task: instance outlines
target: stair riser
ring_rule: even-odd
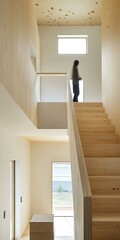
[[[99,179],[94,179],[90,178],[90,183],[92,194],[111,194],[115,195],[118,194],[116,195],[120,194],[120,179],[114,179],[110,178],[109,180],[107,179],[105,180],[104,178],[102,179],[103,178]]]
[[[101,102],[76,102],[78,103],[74,103],[75,108],[79,106],[80,107],[102,107],[103,106]]]
[[[96,120],[84,119],[77,119],[77,122],[79,126],[86,125],[86,126],[89,125],[106,125],[104,126],[109,125],[111,124],[110,120],[106,120],[102,119],[100,120],[94,119]]]
[[[88,144],[90,145],[85,144],[87,145],[83,145],[83,152],[85,157],[120,157],[120,144],[105,144],[107,145],[101,144]]]
[[[120,240],[120,222],[97,222],[93,223],[93,235],[92,240]]]
[[[88,113],[98,113],[96,112],[101,113],[105,113],[105,111],[103,107],[82,107],[76,106],[75,108],[75,112],[78,113],[83,113],[81,112]]]
[[[102,134],[109,133],[115,133],[115,128],[112,126],[107,126],[109,125],[105,126],[98,126],[100,125],[96,126],[83,126],[81,125],[80,127],[78,123],[78,127],[80,134],[85,133],[89,133],[90,132],[98,134],[99,133],[104,133]]]
[[[89,176],[120,176],[120,157],[119,159],[115,158],[94,158],[96,159],[92,158],[93,159],[89,158],[87,158],[85,159],[88,173]]]
[[[118,144],[119,142],[119,137],[116,135],[105,134],[101,134],[101,136],[99,135],[94,135],[94,134],[90,136],[90,134],[81,134],[80,136],[82,144]]]
[[[76,115],[77,119],[86,118],[94,118],[99,119],[104,118],[102,119],[107,119],[107,117],[108,117],[106,113],[76,113]]]
[[[103,214],[110,213],[108,214],[115,213],[113,214],[117,213],[117,214],[119,213],[120,215],[120,198],[94,198],[94,195],[93,198],[93,216],[95,212],[96,213],[98,214],[105,213]]]

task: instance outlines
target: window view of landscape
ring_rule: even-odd
[[[74,230],[73,206],[72,187],[71,170],[71,166],[70,162],[54,162],[52,165],[52,211],[54,215],[55,235],[58,239],[65,239],[69,237],[69,239],[73,240],[74,231],[73,228]]]
[[[71,172],[71,168],[70,163],[53,163],[53,180],[52,184],[53,198],[53,212],[55,216],[73,216],[73,207],[72,190]]]

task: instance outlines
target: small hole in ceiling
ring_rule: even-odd
[[[94,13],[94,11],[91,11],[91,13]]]
[[[39,6],[38,2],[37,4],[36,2],[36,6]]]
[[[59,9],[59,11],[62,11],[62,9]]]
[[[52,10],[55,8],[51,7],[51,11]]]

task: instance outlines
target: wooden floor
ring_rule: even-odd
[[[120,240],[120,149],[119,136],[115,131],[115,127],[112,125],[110,120],[102,104],[103,103],[74,103],[75,109],[77,122],[81,141],[84,155],[91,188],[92,194],[92,223],[92,230],[93,240]]]
[[[73,226],[73,222],[74,220],[72,219],[75,219],[70,217],[70,220],[68,216],[60,218],[58,216],[57,219],[54,219],[54,225],[55,231],[57,235],[58,236],[54,236],[54,240],[74,240],[74,237],[72,232]],[[30,226],[28,225],[25,230],[22,236],[21,237],[21,238],[15,240],[30,240]],[[62,224],[64,225],[62,228]],[[63,235],[65,236],[60,236]]]
[[[29,223],[25,230],[21,237],[22,238],[17,238],[14,240],[30,240],[30,226]]]

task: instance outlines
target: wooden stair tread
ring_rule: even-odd
[[[90,179],[95,179],[100,180],[101,179],[106,181],[107,180],[118,180],[116,179],[120,180],[120,176],[89,176]]]
[[[101,113],[105,113],[105,111],[104,107],[87,107],[81,106],[83,107],[79,106],[76,105],[75,108],[75,112],[80,113],[78,112],[83,113],[81,112],[90,113],[88,112],[95,113],[93,112],[97,113],[97,112]]]
[[[106,198],[109,199],[107,198],[112,199],[116,199],[116,198],[120,199],[120,194],[112,195],[114,194],[93,194],[93,196],[91,196],[95,199],[99,198],[103,199]]]
[[[85,125],[83,124],[81,125],[78,123],[79,128],[81,129],[85,129],[89,128],[92,129],[96,128],[107,129],[112,129],[110,128],[115,129],[115,127],[111,125],[99,125],[101,124],[95,125]]]
[[[86,157],[88,158],[84,158],[89,161],[93,160],[96,161],[103,160],[105,164],[105,161],[109,161],[107,160],[114,161],[118,161],[116,160],[120,161],[120,157],[116,158],[112,157],[111,158],[107,158],[103,157],[105,158],[101,157],[103,158],[98,157],[94,158],[90,157]]]
[[[85,136],[83,135],[88,135],[92,137],[94,135],[95,136],[100,136],[104,134],[105,135],[109,135],[107,136],[114,134],[112,135],[116,135],[116,134],[113,130],[111,131],[107,130],[109,131],[93,130],[95,131],[79,131],[81,137],[82,135]],[[98,135],[98,134],[99,134],[100,135]]]
[[[103,106],[102,102],[74,102],[74,106],[76,107],[77,106],[82,106],[80,107],[84,106],[82,107],[88,106],[86,107],[90,106],[88,107],[94,107],[92,106],[96,107],[100,107]]]
[[[105,213],[106,214],[100,213],[102,214],[98,213],[100,214],[94,214],[92,220],[94,222],[103,222],[101,223],[108,222],[120,222],[120,214],[114,213],[116,214],[111,213],[113,214]]]
[[[120,149],[120,143],[114,144],[94,144],[90,143],[92,144],[88,143],[90,144],[83,144],[83,148],[84,146],[93,147],[93,146],[96,147],[97,145],[98,149],[100,147],[106,147],[104,148],[108,147],[108,148],[113,146],[113,147],[117,149],[117,148]]]
[[[95,125],[96,124],[92,125],[85,125],[83,124],[81,125],[78,123],[79,128],[82,129],[86,129],[91,128],[92,129],[96,128],[107,129],[105,128],[112,129],[110,128],[115,129],[115,127],[111,125],[99,125],[101,124]]]
[[[106,119],[102,118],[101,119],[95,118],[77,118],[77,123],[80,125],[86,125],[84,126],[89,125],[110,125],[111,123],[110,119]]]
[[[107,132],[103,133],[105,132],[99,132],[99,134],[97,134],[91,131],[92,132],[80,132],[80,137],[84,136],[82,137],[86,136],[90,137],[94,136],[92,137],[103,137],[101,136],[105,137],[109,137],[107,136],[111,137],[118,136],[118,134],[113,132],[111,133],[109,133],[109,136]]]

